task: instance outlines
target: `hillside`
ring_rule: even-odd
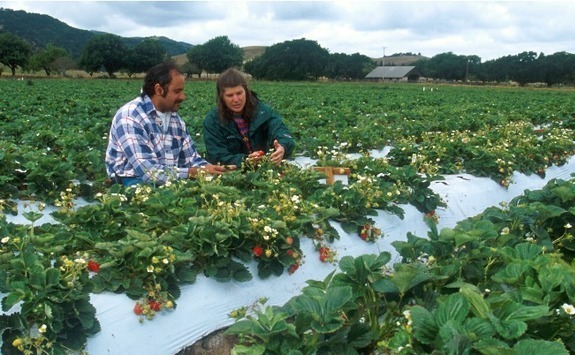
[[[30,42],[34,48],[43,48],[49,43],[67,50],[78,60],[86,43],[93,37],[104,33],[96,31],[92,31],[74,28],[48,15],[26,12],[21,10],[17,11],[0,7],[0,32],[12,33]],[[187,62],[186,53],[193,45],[188,43],[175,41],[165,37],[155,37],[162,43],[169,56],[173,57],[180,64]],[[406,55],[404,56],[385,57],[385,65],[410,65],[416,61],[426,57]],[[244,52],[244,63],[251,60],[265,52],[266,46],[247,46],[242,48]],[[144,37],[122,37],[127,47],[133,47],[146,38]],[[372,58],[377,64],[381,66],[382,58]]]
[[[14,34],[30,42],[34,48],[43,48],[49,43],[67,50],[71,53],[73,58],[79,58],[86,43],[93,37],[103,32],[92,31],[74,28],[50,16],[46,15],[12,10],[4,8],[0,8],[0,32],[5,32]],[[170,56],[186,53],[193,45],[183,42],[179,42],[163,37],[157,37],[162,44]],[[133,47],[144,39],[143,37],[122,37],[128,47]]]

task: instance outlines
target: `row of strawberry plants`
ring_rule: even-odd
[[[265,306],[265,298],[256,304],[240,308],[229,314],[237,321],[225,332],[238,336],[235,353],[265,354],[368,353],[419,354],[444,353],[479,353],[483,354],[522,353],[568,354],[575,352],[574,334],[575,328],[575,271],[573,264],[575,245],[573,230],[575,223],[575,179],[550,181],[543,189],[526,193],[499,207],[488,208],[482,214],[460,222],[453,228],[438,230],[432,220],[427,220],[430,228],[427,238],[409,234],[407,240],[393,243],[402,258],[402,262],[390,265],[390,253],[341,258],[338,272],[333,272],[323,280],[310,280],[302,292],[280,307]]]
[[[545,169],[552,164],[561,164],[574,153],[573,133],[575,108],[570,90],[539,90],[492,88],[440,87],[433,91],[424,91],[420,85],[388,85],[361,83],[276,83],[254,82],[253,86],[264,100],[269,102],[283,115],[297,142],[296,154],[317,158],[322,149],[337,147],[344,153],[360,153],[389,146],[394,147],[390,155],[390,164],[400,167],[410,164],[423,174],[448,174],[465,172],[480,176],[488,176],[504,185],[508,185],[512,171],[543,174]],[[0,198],[35,198],[51,203],[67,188],[70,180],[78,180],[83,186],[82,195],[89,199],[105,188],[104,154],[110,121],[117,107],[137,94],[140,81],[84,80],[47,80],[26,81],[4,80],[0,82],[5,97],[0,106],[0,180],[4,187],[0,192]],[[189,98],[180,109],[200,150],[204,149],[201,128],[203,116],[213,105],[213,82],[190,82],[185,89]]]
[[[372,242],[382,234],[369,217],[379,209],[402,215],[398,203],[412,203],[425,212],[443,204],[429,188],[429,179],[419,177],[412,167],[398,168],[388,165],[385,159],[374,160],[363,156],[356,161],[348,184],[325,185],[319,182],[323,174],[289,164],[275,166],[265,159],[261,166],[250,167],[215,178],[201,175],[197,180],[181,181],[158,188],[143,186],[125,188],[116,184],[105,192],[96,195],[97,202],[80,207],[75,206],[78,186],[71,185],[54,203],[60,208],[51,214],[59,223],[38,225],[34,223],[42,216],[42,212],[24,212],[30,225],[15,225],[1,220],[0,291],[8,295],[2,299],[2,310],[13,314],[0,317],[3,330],[3,353],[9,354],[16,350],[58,352],[64,349],[82,349],[88,336],[100,330],[94,311],[89,302],[89,293],[107,291],[125,294],[135,300],[134,311],[142,320],[153,319],[157,311],[176,309],[181,285],[194,282],[198,274],[221,280],[247,281],[253,278],[246,264],[256,261],[259,278],[266,278],[296,272],[304,257],[300,244],[301,237],[311,238],[324,262],[333,261],[335,255],[329,249],[329,244],[339,237],[329,220],[340,221],[345,230],[358,236],[358,242]],[[22,306],[20,312],[14,311],[17,304]]]

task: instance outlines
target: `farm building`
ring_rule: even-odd
[[[418,82],[422,75],[422,73],[414,66],[378,66],[368,74],[365,78],[369,80],[401,81],[404,82]]]

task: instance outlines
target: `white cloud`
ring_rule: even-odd
[[[51,1],[9,1],[0,3],[2,7],[49,15],[76,28],[101,31],[129,37],[163,36],[193,44],[201,44],[217,36],[227,35],[233,43],[241,46],[260,45],[268,46],[285,41],[303,38],[314,40],[333,53],[359,53],[374,57],[381,57],[384,46],[388,55],[400,52],[420,53],[428,57],[446,52],[464,55],[478,55],[483,61],[527,51],[550,54],[560,51],[575,52],[572,36],[575,31],[575,4],[570,1],[341,1],[174,1],[170,2],[138,1]]]

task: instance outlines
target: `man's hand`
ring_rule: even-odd
[[[270,156],[270,161],[275,164],[278,165],[280,164],[283,158],[285,153],[285,148],[277,141],[279,140],[274,140],[274,150],[275,150]]]
[[[225,166],[209,164],[208,164],[203,167],[206,173],[211,174],[221,174],[226,172],[227,170]]]
[[[202,171],[209,174],[214,174],[218,175],[226,172],[231,170],[235,170],[235,165],[230,165],[224,166],[218,165],[208,164],[202,167],[192,167],[188,169],[188,178],[194,178],[198,176],[199,171]]]
[[[226,170],[227,171],[232,171],[237,169],[237,166],[235,165],[223,165],[223,166]]]

